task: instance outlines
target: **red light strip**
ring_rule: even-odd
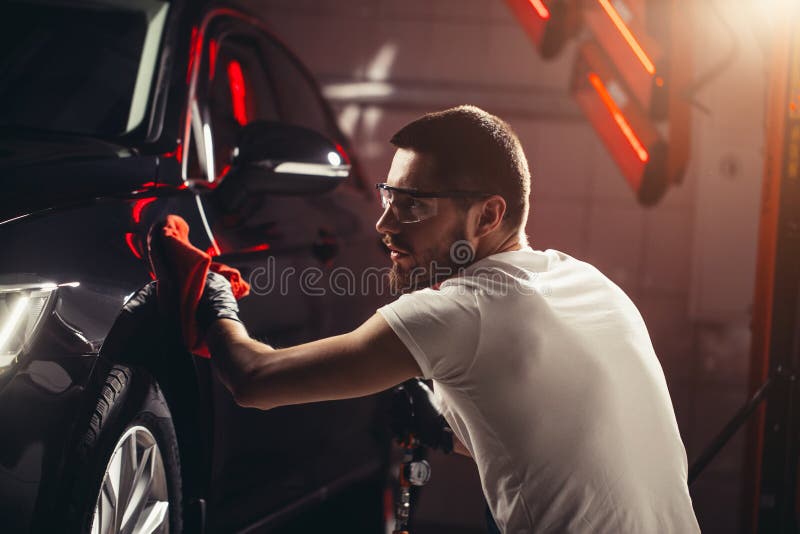
[[[605,105],[611,113],[615,121],[633,149],[642,162],[647,162],[649,158],[649,154],[636,136],[633,130],[624,116],[608,92],[602,81],[596,73],[589,73],[588,77],[590,82],[597,92]]]
[[[135,235],[132,233],[125,233],[125,240],[128,247],[133,254],[137,259],[142,259],[142,256],[137,247],[134,241]]]
[[[231,165],[230,164],[226,164],[218,174],[216,178],[219,179],[223,177],[227,174],[231,167]]]
[[[537,13],[542,19],[546,20],[550,18],[550,12],[541,0],[529,0],[531,5]]]
[[[228,63],[228,78],[231,94],[233,111],[234,117],[239,124],[243,126],[248,123],[246,112],[246,89],[242,71],[239,61],[233,60]]]
[[[187,84],[190,80],[193,67],[195,59],[199,46],[198,31],[198,27],[193,27],[191,35],[189,55],[189,61],[187,71]]]
[[[178,144],[175,150],[171,152],[166,152],[162,154],[163,157],[168,158],[174,158],[180,163],[182,159],[182,145]]]
[[[141,220],[141,215],[144,208],[149,204],[155,201],[155,198],[148,198],[137,200],[134,204],[132,210],[132,218],[134,223],[138,224]]]
[[[644,67],[647,72],[652,75],[655,73],[655,66],[631,32],[616,10],[611,4],[609,0],[598,0],[598,1],[612,21]]]
[[[213,80],[215,73],[217,54],[218,50],[216,40],[210,38],[209,43],[209,80]]]
[[[267,243],[264,243],[257,245],[240,250],[239,252],[246,253],[252,252],[265,251],[270,249],[270,245]]]
[[[350,164],[351,163],[349,155],[347,153],[342,145],[337,143],[336,146],[336,150],[346,164]]]

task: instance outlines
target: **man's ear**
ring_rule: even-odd
[[[499,195],[493,195],[479,204],[481,206],[475,231],[475,237],[480,238],[496,230],[502,223],[506,210],[506,203],[503,197]]]

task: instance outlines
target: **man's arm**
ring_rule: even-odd
[[[239,405],[267,410],[277,406],[364,396],[384,390],[422,373],[416,361],[380,314],[375,314],[357,329],[349,333],[283,349],[276,349],[251,339],[240,322],[228,319],[219,319],[213,322],[208,330],[206,340],[212,356],[211,361],[218,371],[222,381],[231,392]]]

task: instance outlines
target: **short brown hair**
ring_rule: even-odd
[[[432,155],[436,166],[436,171],[441,178],[444,186],[452,189],[476,191],[498,194],[503,197],[507,205],[505,217],[514,227],[523,226],[527,219],[529,208],[530,174],[527,160],[517,136],[505,121],[477,107],[465,105],[427,114],[403,127],[389,140],[395,147]]]

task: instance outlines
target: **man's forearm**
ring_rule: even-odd
[[[249,338],[243,325],[234,320],[220,319],[213,321],[207,331],[206,341],[210,350],[212,363],[226,387],[230,390],[238,404],[265,410],[286,405],[357,397],[376,393],[421,373],[416,362],[382,317],[376,314],[355,331],[277,350]]]
[[[223,383],[238,401],[248,382],[249,378],[259,359],[264,358],[264,353],[273,350],[270,346],[251,339],[243,325],[237,321],[226,319],[220,319],[212,323],[206,336],[206,341],[212,356],[211,360]]]

